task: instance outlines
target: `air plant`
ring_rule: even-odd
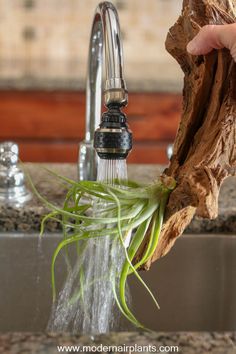
[[[145,328],[136,318],[129,307],[125,297],[127,279],[129,275],[134,274],[140,282],[146,289],[157,307],[159,306],[154,296],[139,274],[137,270],[148,261],[152,256],[157,246],[162,226],[166,204],[171,192],[175,187],[175,181],[170,177],[163,177],[148,185],[141,185],[134,182],[124,182],[118,181],[111,185],[106,183],[90,181],[82,181],[78,182],[51,172],[62,180],[67,185],[68,189],[64,202],[63,207],[59,207],[51,203],[39,194],[33,185],[32,186],[35,192],[51,211],[42,221],[41,228],[41,234],[43,234],[45,224],[48,219],[52,219],[61,223],[63,228],[63,238],[55,250],[53,255],[51,269],[53,297],[53,301],[56,301],[55,263],[59,253],[70,244],[75,244],[79,248],[80,241],[95,238],[109,237],[116,240],[120,243],[124,251],[125,258],[121,271],[112,281],[112,286],[115,300],[119,309],[125,317],[137,327]],[[144,252],[141,258],[137,262],[135,257],[139,249],[147,234],[149,231],[148,241]],[[94,204],[98,202],[102,205],[98,213],[94,213]],[[132,233],[131,240],[127,248],[125,240]],[[79,293],[82,297],[83,281],[83,277],[81,277],[82,281]],[[84,242],[82,242],[80,252],[83,252]],[[117,284],[117,276],[119,280]]]

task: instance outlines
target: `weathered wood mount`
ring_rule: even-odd
[[[176,239],[180,236],[195,214],[204,218],[212,219],[217,217],[219,189],[223,181],[227,176],[235,174],[236,164],[236,65],[233,61],[228,50],[214,51],[206,56],[192,56],[187,53],[186,48],[187,43],[194,37],[202,26],[209,24],[227,24],[236,22],[236,6],[234,0],[184,0],[182,13],[176,23],[169,31],[166,42],[166,48],[169,52],[179,63],[185,75],[183,94],[183,111],[174,146],[174,151],[170,166],[166,169],[165,174],[174,177],[178,184],[176,189],[172,192],[167,206],[164,225],[161,234],[159,244],[153,257],[145,266],[147,270],[155,260],[164,255],[170,250]]]

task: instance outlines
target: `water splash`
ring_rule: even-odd
[[[106,160],[100,159],[98,165],[98,173],[97,180],[112,184],[116,180],[120,181],[124,180],[124,181],[128,179],[127,170],[127,166],[126,161],[125,159],[121,160]]]
[[[47,330],[54,331],[72,331],[74,334],[79,332],[97,334],[119,329],[119,311],[117,310],[112,288],[112,282],[118,283],[118,276],[125,258],[123,248],[117,238],[111,238],[108,230],[108,235],[101,238],[84,241],[80,253],[74,266],[69,271],[63,288],[58,297],[57,304],[53,307]],[[118,180],[127,180],[127,169],[126,160],[104,160],[100,159],[98,166],[98,175],[97,180],[111,184]],[[94,205],[94,213],[98,215],[102,207],[101,201],[97,201]]]

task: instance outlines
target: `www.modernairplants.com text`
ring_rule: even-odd
[[[179,352],[179,347],[177,346],[158,346],[158,347],[154,345],[137,345],[139,344],[131,345],[124,345],[126,344],[114,346],[116,345],[109,346],[100,344],[101,345],[96,345],[72,346],[74,345],[68,346],[62,346],[64,345],[57,346],[58,352],[63,352],[68,353],[73,352],[84,353],[99,352],[103,353],[106,352],[135,353],[139,352],[140,353],[148,352],[149,353],[170,353]]]

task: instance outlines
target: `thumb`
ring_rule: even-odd
[[[229,49],[235,62],[236,60],[236,22],[235,24],[223,25],[207,25],[201,28],[198,34],[194,37],[192,41],[189,42],[187,46],[187,50],[190,54],[195,55],[204,55],[208,53],[214,49],[218,49],[225,48]]]

